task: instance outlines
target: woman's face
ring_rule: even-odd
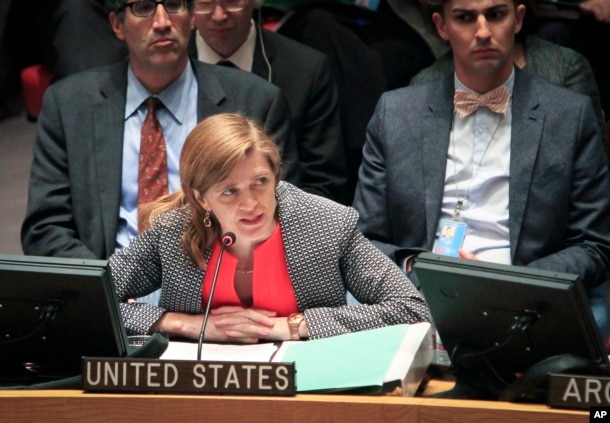
[[[275,211],[276,207],[275,188],[276,184],[275,175],[264,154],[259,151],[254,151],[245,158],[233,170],[226,179],[213,185],[204,193],[195,192],[195,198],[201,206],[215,216],[220,224],[223,233],[230,231],[235,233],[237,244],[243,243],[258,244],[269,238],[275,229]]]

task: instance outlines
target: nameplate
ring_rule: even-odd
[[[296,394],[294,363],[248,362],[230,362],[120,358],[97,358],[83,357],[82,362],[82,378],[83,390],[89,392],[124,392],[223,394],[274,395],[290,396]]]
[[[549,380],[548,405],[552,407],[587,409],[594,407],[603,407],[610,406],[610,377],[589,376],[556,374],[551,374]]]

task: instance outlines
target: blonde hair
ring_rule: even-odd
[[[212,226],[206,227],[203,222],[206,212],[196,200],[194,191],[196,190],[203,195],[211,186],[224,180],[242,160],[255,151],[263,153],[274,173],[276,184],[280,181],[281,161],[278,147],[258,124],[251,119],[239,114],[229,113],[222,113],[207,118],[198,124],[187,136],[180,157],[180,170],[181,190],[141,207],[139,220],[143,223],[142,231],[150,226],[155,216],[167,210],[185,208],[190,214],[189,221],[185,228],[181,244],[189,257],[202,269],[206,268],[205,252],[221,234],[221,227],[211,214]]]

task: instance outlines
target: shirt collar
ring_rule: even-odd
[[[503,84],[511,95],[513,94],[514,80],[515,70],[513,65],[511,74],[507,80]],[[461,90],[477,94],[471,89],[467,87],[458,79],[457,74],[454,74],[455,90]]]
[[[194,73],[189,61],[180,76],[166,88],[157,96],[160,99],[164,106],[179,123],[183,122],[187,113],[189,93],[193,86],[195,79]],[[129,65],[128,70],[128,77],[127,96],[125,112],[125,120],[134,114],[148,97],[152,95],[142,84],[137,78]]]
[[[250,72],[252,71],[253,59],[256,42],[256,28],[253,20],[251,19],[249,35],[243,44],[230,56],[225,58],[216,53],[204,40],[198,31],[196,33],[196,42],[198,59],[207,63],[215,64],[222,60],[227,60],[231,62],[240,69]]]

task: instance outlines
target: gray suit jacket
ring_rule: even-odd
[[[39,117],[29,187],[27,213],[21,230],[22,246],[25,254],[35,255],[106,259],[115,251],[115,239],[118,225],[121,188],[122,151],[128,62],[120,63],[80,73],[59,81],[48,88],[44,96],[42,110]],[[255,76],[238,71],[193,61],[192,65],[198,82],[198,99],[197,116],[199,120],[223,112],[241,112],[262,123],[274,136],[284,153],[286,179],[297,183],[294,138],[291,131],[288,105],[277,88]]]
[[[282,237],[286,253],[286,260],[299,309],[305,313],[310,338],[318,338],[403,323],[413,323],[430,320],[428,308],[416,289],[401,270],[367,240],[356,228],[358,215],[354,209],[343,206],[324,198],[306,193],[290,184],[281,182],[276,191]],[[109,262],[118,298],[122,301],[147,294],[161,288],[159,306],[143,303],[121,304],[126,328],[130,334],[145,334],[166,310],[198,314],[202,313],[202,283],[205,272],[200,270],[187,258],[180,244],[185,222],[189,217],[188,212],[176,210],[159,215],[151,229],[136,237],[128,247],[118,251],[110,258]],[[346,295],[348,289],[363,305],[347,306]],[[211,248],[205,254],[210,257]]]
[[[595,122],[595,112],[590,99],[527,74],[517,69],[512,100],[512,124],[509,193],[509,223],[512,264],[579,274],[588,288],[606,281],[610,260],[610,182],[599,130]],[[384,94],[369,125],[354,205],[361,215],[359,226],[365,235],[376,242],[385,252],[397,261],[418,250],[429,250],[433,246],[440,214],[444,186],[447,155],[453,112],[454,75],[450,74],[438,80],[397,90]]]

